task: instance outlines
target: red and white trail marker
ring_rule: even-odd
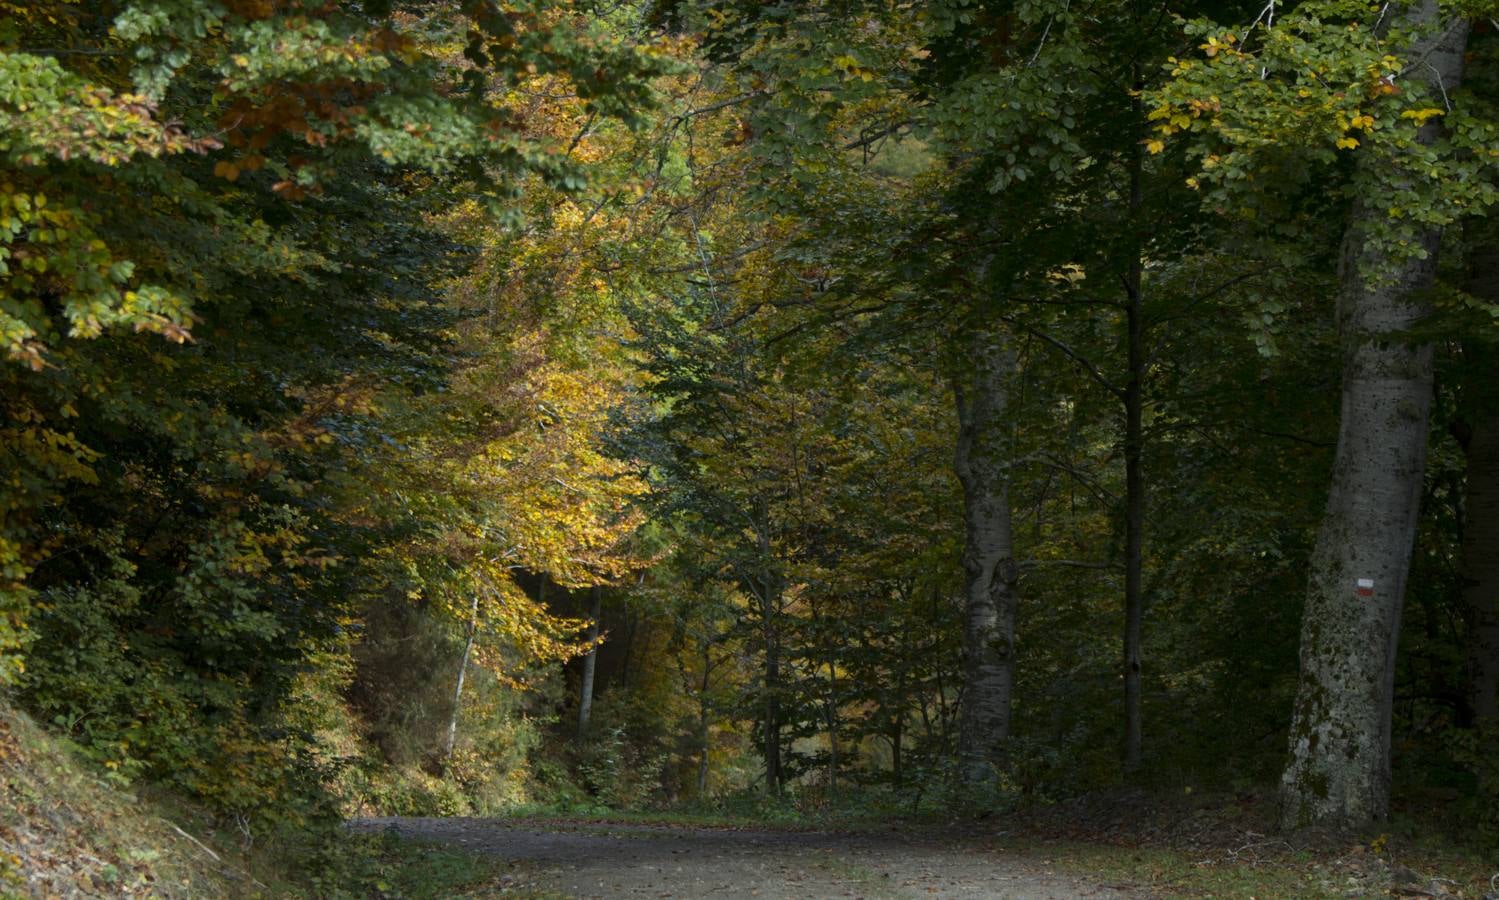
[[[1356,581],[1356,592],[1361,597],[1372,597],[1374,593],[1374,583],[1373,579],[1361,578]]]

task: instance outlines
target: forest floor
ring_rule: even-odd
[[[569,897],[758,898],[769,900],[852,897],[873,898],[1109,898],[1141,895],[1128,884],[1111,884],[1069,873],[1044,856],[1007,850],[994,834],[957,835],[926,832],[831,832],[699,827],[591,821],[460,818],[371,818],[354,823],[355,828],[502,857],[513,865],[513,873],[499,877],[495,891],[555,891]]]

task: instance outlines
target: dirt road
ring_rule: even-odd
[[[448,844],[497,855],[519,864],[527,882],[580,898],[644,897],[671,898],[760,898],[764,900],[811,900],[815,898],[1109,898],[1136,896],[1127,886],[1096,884],[1052,870],[1044,860],[1004,851],[990,834],[973,836],[765,831],[602,823],[579,823],[459,818],[371,818],[352,823],[355,829],[386,832],[411,840]]]

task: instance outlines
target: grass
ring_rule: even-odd
[[[752,829],[802,831],[859,831],[887,829],[894,820],[913,828],[939,826],[952,820],[952,814],[928,810],[913,814],[909,796],[884,789],[864,789],[846,790],[832,795],[792,796],[774,800],[759,793],[736,794],[710,801],[657,809],[616,809],[593,803],[538,804],[518,806],[505,811],[501,817],[510,820],[577,824],[610,823],[722,829]]]
[[[1386,896],[1405,890],[1413,896],[1436,894],[1438,889],[1453,897],[1479,898],[1485,896],[1493,874],[1474,858],[1453,850],[1376,852],[1361,844],[1343,849],[1283,849],[1262,854],[1249,852],[1192,852],[1176,848],[1129,846],[1073,841],[1022,838],[1007,846],[1054,866],[1059,870],[1111,884],[1119,884],[1159,897],[1244,898],[1316,898]]]
[[[361,885],[370,895],[388,900],[443,900],[447,898],[514,896],[537,900],[556,896],[539,890],[529,883],[524,873],[512,872],[505,861],[491,855],[472,853],[448,847],[376,836],[364,838],[349,836],[350,842],[365,843],[370,867],[361,875]]]

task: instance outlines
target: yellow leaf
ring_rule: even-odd
[[[1445,115],[1445,111],[1438,108],[1426,108],[1417,110],[1406,110],[1401,113],[1402,118],[1414,120],[1419,125],[1424,125],[1427,120],[1435,116]]]

